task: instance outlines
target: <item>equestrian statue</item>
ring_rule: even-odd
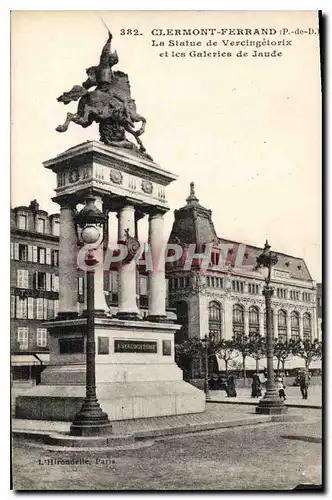
[[[112,33],[108,30],[108,39],[102,50],[98,66],[89,67],[86,71],[88,78],[82,85],[76,85],[68,92],[64,92],[57,100],[66,104],[79,100],[76,114],[68,113],[65,122],[55,129],[59,132],[66,132],[71,121],[85,128],[95,122],[99,124],[100,140],[105,144],[116,147],[131,149],[151,160],[140,138],[145,130],[146,119],[137,113],[135,101],[131,97],[130,86],[128,75],[120,71],[112,72],[112,67],[119,62],[117,51],[111,52]],[[134,136],[138,146],[127,139],[126,132]],[[139,128],[135,130],[135,123],[140,124]],[[94,86],[95,90],[89,91]]]

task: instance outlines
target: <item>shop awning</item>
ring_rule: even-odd
[[[36,353],[35,356],[40,360],[42,364],[46,364],[49,363],[50,359],[50,354],[46,353]]]
[[[14,366],[36,366],[41,364],[33,355],[27,354],[29,355],[12,355],[11,358],[11,365]]]

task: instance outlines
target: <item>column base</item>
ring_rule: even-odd
[[[116,315],[117,319],[123,320],[140,321],[141,321],[141,319],[138,315],[138,313],[132,312],[118,312]]]
[[[112,433],[112,427],[107,414],[103,412],[97,400],[89,401],[91,400],[85,400],[80,411],[76,415],[74,420],[70,427],[70,434],[73,436],[98,436]]]
[[[147,321],[152,322],[167,323],[167,316],[165,315],[148,315],[146,318]]]
[[[106,316],[106,311],[101,309],[95,309],[94,312],[94,316],[97,317],[102,317]],[[86,317],[88,316],[88,312],[87,310],[83,310],[82,315],[82,317]]]
[[[288,409],[280,399],[278,396],[274,391],[270,393],[267,392],[263,398],[261,399],[256,407],[256,414],[265,414],[270,415],[277,414],[281,414],[286,413]]]

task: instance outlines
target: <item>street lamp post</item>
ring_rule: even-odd
[[[87,202],[85,206],[75,219],[78,227],[83,228],[81,232],[81,239],[88,249],[85,258],[87,286],[87,313],[86,358],[86,395],[80,411],[76,415],[70,429],[70,434],[76,436],[95,436],[109,434],[112,432],[112,427],[107,414],[103,412],[98,401],[96,393],[95,356],[95,329],[94,322],[95,318],[94,287],[94,269],[99,262],[94,253],[96,249],[95,245],[100,246],[101,225],[105,222],[106,217],[95,205],[93,196],[87,200]]]
[[[278,258],[276,254],[270,251],[270,246],[266,240],[263,252],[257,257],[257,268],[261,271],[266,283],[263,290],[263,294],[265,298],[266,317],[267,355],[267,382],[266,391],[263,398],[261,398],[256,408],[256,413],[263,414],[280,414],[286,412],[287,408],[279,397],[275,386],[274,377],[273,359],[274,343],[272,317],[271,300],[273,293],[273,289],[270,285],[272,267],[277,264]]]
[[[201,339],[201,343],[203,348],[205,365],[205,372],[204,387],[204,391],[206,396],[206,400],[210,400],[209,381],[209,348],[211,344],[213,341],[213,336],[209,335],[209,336],[205,335],[203,339]]]

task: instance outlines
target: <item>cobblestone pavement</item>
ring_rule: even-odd
[[[322,386],[315,386],[309,387],[308,396],[308,400],[303,400],[300,391],[300,387],[286,387],[286,404],[294,404],[304,406],[312,405],[317,406],[322,406]],[[237,398],[228,398],[225,391],[211,391],[211,399],[216,401],[220,400],[224,400],[228,402],[242,402],[249,403],[258,402],[260,398],[255,399],[251,397],[251,388],[237,388]]]
[[[292,411],[297,421],[243,427],[211,431],[173,437],[159,438],[151,447],[124,451],[52,451],[31,446],[29,442],[14,438],[12,462],[14,489],[21,490],[191,490],[291,489],[300,483],[321,484],[321,410],[294,408]],[[219,412],[222,407],[224,412],[236,405],[224,405],[209,403],[210,411]],[[240,413],[252,414],[252,406],[236,406]],[[81,463],[71,464],[67,462],[74,459]]]

